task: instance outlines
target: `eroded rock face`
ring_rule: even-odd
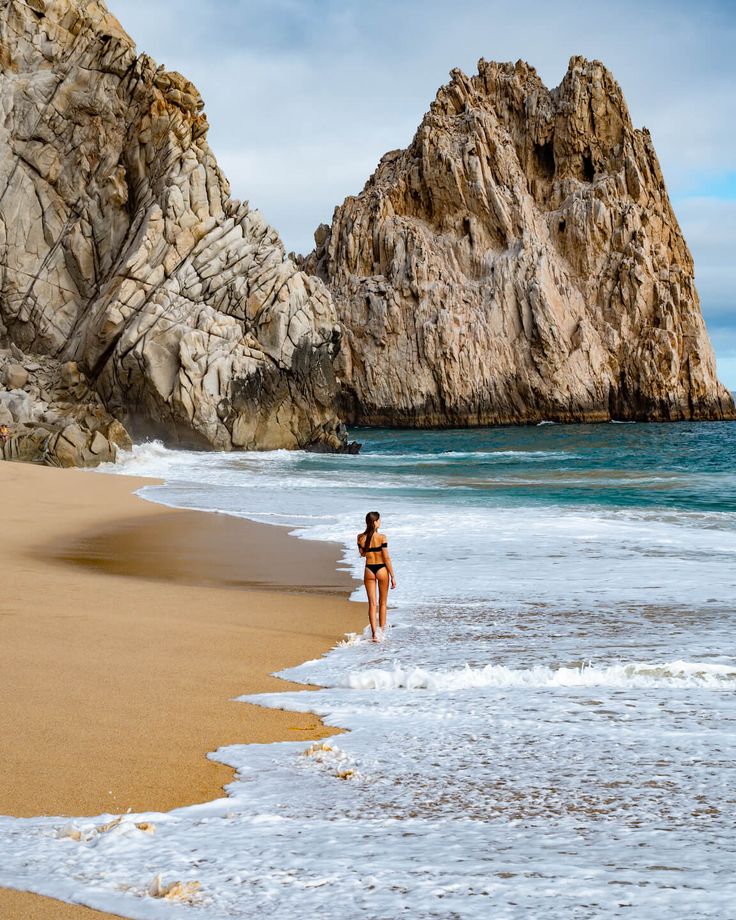
[[[340,338],[333,306],[323,283],[299,271],[286,256],[279,237],[257,210],[229,198],[229,188],[206,141],[207,124],[198,90],[180,74],[167,72],[145,55],[137,55],[134,43],[98,0],[7,0],[0,10],[0,317],[11,341],[25,352],[76,361],[107,408],[136,436],[153,435],[182,446],[257,449],[307,447],[342,449],[347,439],[333,407],[336,385],[333,362]]]
[[[574,57],[560,86],[550,92],[529,65],[479,62],[479,74],[469,78],[457,70],[438,94],[409,148],[386,154],[360,195],[348,198],[315,234],[316,248],[303,264],[329,283],[344,330],[341,371],[347,420],[370,425],[442,426],[563,420],[733,418],[733,400],[717,379],[713,353],[701,315],[691,257],[671,207],[648,131],[633,129],[619,85],[601,64]]]

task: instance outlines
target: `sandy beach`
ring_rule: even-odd
[[[275,711],[232,701],[236,695],[290,688],[270,673],[324,653],[345,632],[363,629],[363,609],[345,600],[353,580],[337,570],[338,545],[295,540],[283,529],[218,515],[167,509],[133,495],[146,481],[110,475],[0,462],[0,482],[5,540],[0,558],[2,654],[0,674],[0,719],[5,743],[0,768],[0,815],[90,815],[173,808],[220,797],[233,771],[206,758],[207,753],[227,744],[318,737],[329,732],[315,717]],[[81,920],[105,914],[5,889],[0,892],[0,916],[5,920]]]

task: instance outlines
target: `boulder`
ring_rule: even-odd
[[[116,448],[123,451],[130,451],[132,448],[132,441],[128,433],[119,421],[113,420],[107,427],[105,434],[107,440]]]
[[[30,394],[20,390],[10,391],[4,390],[0,390],[0,404],[8,412],[15,423],[25,423],[33,421],[37,415],[36,406]]]
[[[8,363],[5,367],[3,375],[3,383],[7,389],[12,390],[17,389],[21,390],[27,385],[29,376],[28,370],[21,365],[14,363]]]

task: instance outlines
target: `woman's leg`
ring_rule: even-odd
[[[368,610],[369,622],[373,639],[375,640],[376,636],[376,609],[377,605],[376,598],[376,587],[377,583],[375,575],[366,567],[364,578],[364,583],[366,591],[368,603]]]
[[[387,612],[387,600],[389,585],[389,573],[387,568],[383,568],[375,575],[378,583],[379,598],[379,625],[382,631],[386,628]]]

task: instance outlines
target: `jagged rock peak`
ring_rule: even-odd
[[[480,61],[476,76],[452,70],[450,82],[440,89],[408,149],[387,152],[361,192],[336,208],[331,226],[322,225],[315,234],[316,248],[304,261],[304,269],[319,274],[330,286],[344,332],[340,371],[346,417],[356,423],[421,426],[486,424],[562,420],[732,418],[735,410],[729,393],[720,385],[694,285],[693,262],[673,212],[648,130],[634,130],[620,87],[601,63],[574,56],[560,85],[549,91],[530,65]]]
[[[333,407],[336,387],[333,361],[340,339],[330,295],[321,282],[301,272],[287,257],[278,235],[258,211],[229,197],[229,187],[206,141],[207,122],[198,90],[182,75],[166,71],[145,54],[137,55],[133,41],[99,0],[5,0],[0,11],[0,315],[7,339],[25,352],[75,361],[106,407],[135,436],[155,435],[176,444],[224,449],[297,447],[344,448],[347,439]]]

